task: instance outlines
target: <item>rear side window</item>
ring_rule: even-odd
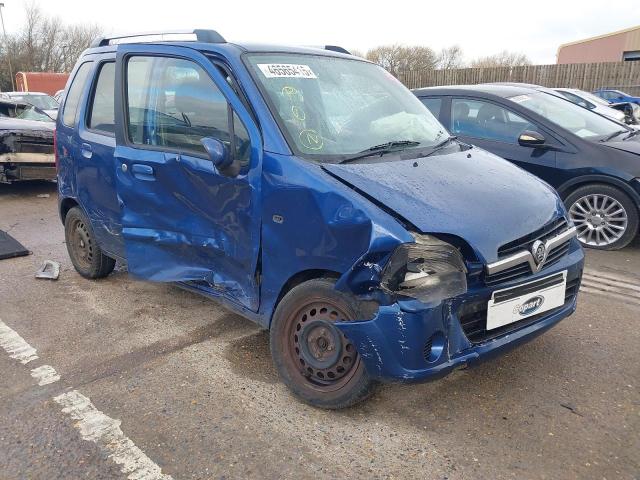
[[[594,106],[585,100],[578,96],[569,92],[563,91],[559,92],[566,98],[570,101],[576,104],[586,108],[593,108]]]
[[[419,99],[430,111],[437,119],[439,119],[441,108],[442,102],[442,98],[423,98],[425,97]]]
[[[127,65],[127,109],[129,139],[132,143],[195,153],[204,155],[206,152],[200,141],[204,137],[213,137],[225,143],[237,160],[248,160],[250,148],[246,130],[235,114],[230,110],[226,99],[210,77],[200,66],[189,60],[166,57],[150,57],[136,56],[129,59]]]
[[[69,88],[64,105],[64,110],[62,120],[64,125],[71,126],[76,126],[77,113],[78,107],[83,90],[85,84],[93,62],[86,62],[81,65],[78,70]]]
[[[115,63],[109,62],[102,65],[99,72],[92,100],[90,115],[88,122],[88,127],[92,129],[112,134],[115,133],[114,104]]]

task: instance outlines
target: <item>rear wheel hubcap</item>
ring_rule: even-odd
[[[90,266],[93,258],[93,249],[91,239],[86,225],[82,221],[77,220],[72,231],[72,239],[71,239],[77,261],[81,263],[85,267]]]

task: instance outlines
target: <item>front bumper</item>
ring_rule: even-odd
[[[417,302],[400,302],[380,307],[375,318],[366,321],[344,322],[336,324],[355,345],[370,375],[380,381],[395,381],[416,382],[430,380],[444,376],[455,369],[475,364],[498,355],[539,335],[573,313],[576,308],[577,294],[584,264],[584,254],[574,238],[570,251],[560,261],[536,274],[516,282],[488,287],[471,288],[463,297],[429,308]],[[458,315],[465,303],[488,301],[493,291],[551,275],[567,269],[567,285],[572,284],[574,289],[570,292],[568,287],[565,303],[558,308],[516,323],[507,332],[469,341]]]

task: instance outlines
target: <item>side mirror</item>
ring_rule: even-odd
[[[527,147],[540,147],[546,145],[546,140],[544,136],[538,132],[525,130],[520,135],[518,139],[519,146]]]
[[[230,166],[233,161],[226,146],[220,140],[209,137],[203,137],[201,142],[214,166],[219,169],[224,169]]]

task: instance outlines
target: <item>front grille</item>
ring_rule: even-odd
[[[565,218],[559,218],[547,224],[541,228],[525,236],[505,244],[498,248],[498,259],[503,258],[523,250],[529,251],[534,241],[539,240],[544,241],[559,234],[567,229],[567,222]]]
[[[464,332],[469,341],[473,343],[480,343],[530,325],[534,323],[542,318],[550,315],[565,307],[574,300],[579,288],[580,281],[579,277],[567,282],[564,305],[556,308],[501,327],[487,331],[486,326],[488,300],[477,301],[469,303],[463,304],[458,312],[458,317]]]
[[[523,250],[530,251],[532,244],[537,240],[545,241],[560,234],[569,227],[565,218],[561,218],[549,223],[540,229],[532,233],[501,246],[498,250],[498,258],[502,259]],[[485,275],[484,281],[487,286],[492,286],[521,278],[526,276],[532,273],[528,263],[523,263],[491,275]],[[569,240],[557,246],[549,252],[543,268],[543,270],[559,261],[569,251]]]

